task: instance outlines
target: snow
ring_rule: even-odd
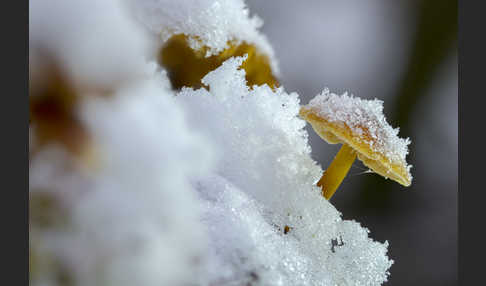
[[[87,88],[108,89],[115,85],[143,74],[145,57],[151,51],[152,45],[147,35],[139,24],[131,18],[122,3],[117,0],[109,0],[101,1],[95,0],[75,1],[53,0],[30,0],[29,5],[29,70],[30,80],[42,79],[46,75],[45,71],[54,64],[79,88]]]
[[[411,142],[409,138],[404,139],[398,137],[399,128],[392,128],[387,122],[383,112],[383,101],[377,99],[371,100],[362,99],[358,97],[350,96],[346,93],[339,95],[330,92],[329,89],[325,89],[322,93],[312,99],[309,103],[307,107],[320,116],[331,122],[336,122],[342,126],[346,125],[350,128],[356,137],[370,145],[373,150],[384,155],[393,162],[401,163],[406,161],[406,157],[409,152],[407,147]],[[361,135],[365,133],[369,134],[371,139]]]
[[[165,71],[150,59],[149,41],[120,1],[80,1],[68,4],[53,0],[43,2],[32,0],[30,22],[32,66],[42,72],[42,52],[47,52],[68,77],[79,98],[73,111],[90,136],[93,157],[89,164],[53,141],[30,155],[29,170],[31,285],[247,285],[379,285],[386,281],[393,261],[387,257],[388,243],[372,241],[368,230],[355,221],[342,220],[340,212],[322,196],[316,183],[324,171],[312,158],[304,121],[298,117],[300,102],[298,94],[286,92],[283,87],[272,89],[266,85],[247,87],[244,70],[239,68],[246,57],[231,58],[202,79],[210,90],[185,88],[177,93],[172,90]],[[257,20],[250,19],[242,1],[143,1],[139,6],[146,12],[153,8],[154,18],[147,17],[147,23],[165,13],[173,18],[159,20],[177,29],[186,29],[194,35],[206,35],[207,44],[218,50],[226,38],[241,35],[241,40],[256,32]],[[234,20],[205,18],[201,15],[218,17],[227,12]],[[220,39],[214,41],[209,30],[214,30]],[[87,87],[103,87],[95,92]],[[219,30],[214,25],[227,25]]]
[[[79,168],[60,147],[52,146],[35,157],[30,167],[30,187],[31,199],[37,195],[52,198],[64,209],[63,215],[68,228],[55,224],[43,228],[34,224],[31,230],[31,238],[34,242],[34,251],[39,251],[45,258],[38,264],[45,264],[52,257],[68,267],[67,271],[79,285],[182,285],[191,282],[195,278],[186,275],[188,269],[197,272],[198,266],[193,261],[204,255],[206,239],[199,217],[200,206],[188,178],[203,175],[211,163],[211,149],[200,135],[188,130],[181,110],[173,103],[173,99],[155,78],[120,90],[114,99],[100,98],[85,100],[82,109],[82,118],[90,130],[98,150],[97,167],[93,169]],[[47,279],[49,285],[56,285],[50,276],[58,270],[48,268],[41,280]],[[98,274],[102,265],[103,275]]]
[[[217,265],[232,265],[231,269],[226,271],[229,280],[251,279],[248,273],[256,273],[263,285],[273,285],[280,280],[283,285],[379,285],[386,280],[387,270],[393,262],[386,256],[387,243],[373,242],[368,236],[367,230],[354,221],[342,221],[341,215],[330,202],[324,199],[315,183],[320,178],[322,170],[310,156],[311,149],[307,141],[307,132],[303,129],[305,122],[297,117],[300,108],[298,95],[294,93],[288,94],[281,88],[274,91],[267,86],[255,86],[250,90],[245,83],[244,70],[238,68],[245,58],[231,58],[220,67],[206,76],[203,81],[210,88],[195,90],[186,87],[176,96],[188,112],[189,126],[206,134],[218,152],[217,166],[213,177],[199,182],[201,197],[208,201],[208,225],[213,226],[224,225],[213,230],[218,239],[215,261],[224,260]],[[341,239],[344,245],[332,248],[332,240]],[[292,229],[285,236],[281,230],[286,225]],[[213,281],[218,282],[221,278],[218,274]],[[228,238],[224,239],[225,233],[230,233]]]

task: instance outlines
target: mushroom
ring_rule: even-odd
[[[269,56],[261,52],[255,45],[244,42],[239,43],[235,42],[228,42],[229,47],[217,55],[207,57],[206,52],[210,49],[206,46],[202,46],[201,50],[195,50],[188,45],[192,38],[179,34],[171,37],[164,45],[160,51],[158,61],[168,72],[169,78],[174,88],[179,89],[185,86],[196,88],[203,87],[201,80],[206,74],[220,66],[223,62],[231,57],[247,55],[247,60],[242,64],[247,82],[248,86],[267,84],[272,88],[276,88],[279,84],[271,67],[271,61]]]
[[[321,187],[323,196],[329,200],[335,192],[348,172],[356,157],[372,170],[385,178],[389,178],[405,186],[410,186],[412,179],[410,172],[411,165],[407,165],[405,158],[408,153],[408,146],[411,142],[409,138],[403,139],[398,137],[399,128],[393,129],[386,121],[383,111],[383,100],[366,100],[344,94],[340,96],[331,93],[326,89],[310,101],[308,105],[301,107],[299,114],[304,119],[310,123],[316,133],[327,142],[331,144],[343,143],[342,147],[330,165],[324,172],[317,185]]]

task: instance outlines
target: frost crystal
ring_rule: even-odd
[[[346,93],[340,96],[329,92],[326,88],[321,94],[312,99],[309,103],[308,107],[325,119],[331,122],[336,122],[342,125],[346,125],[351,128],[356,137],[362,137],[362,140],[369,140],[365,142],[376,152],[383,154],[393,162],[404,162],[408,152],[408,146],[411,142],[409,138],[403,139],[398,137],[399,129],[393,129],[387,122],[383,112],[383,101],[377,99],[371,100],[367,100],[352,96],[350,96]],[[371,136],[371,140],[361,136],[360,135],[366,132]]]

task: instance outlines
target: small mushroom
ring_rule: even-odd
[[[323,92],[310,101],[308,105],[301,107],[299,114],[304,119],[311,124],[314,130],[322,139],[331,144],[343,143],[343,144],[333,161],[323,174],[317,185],[321,187],[323,195],[326,199],[330,199],[341,183],[348,172],[356,157],[372,170],[385,178],[389,178],[405,186],[411,186],[412,177],[410,171],[411,166],[407,165],[405,158],[408,153],[409,140],[397,137],[399,129],[394,129],[387,123],[383,113],[383,102],[379,100],[366,100],[344,94],[340,96],[331,93],[326,88]]]

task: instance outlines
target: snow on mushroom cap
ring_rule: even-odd
[[[254,14],[251,18],[248,9],[243,0],[218,1],[214,0],[183,0],[179,1],[157,0],[145,0],[139,1],[129,0],[132,4],[135,15],[147,28],[157,35],[161,35],[164,42],[174,35],[181,34],[188,36],[190,47],[197,51],[204,46],[208,48],[207,57],[218,54],[229,47],[230,42],[238,44],[244,41],[257,47],[259,51],[270,58],[272,71],[278,75],[278,64],[275,58],[273,49],[265,36],[257,30],[264,24],[262,20]]]
[[[387,122],[383,112],[383,101],[377,99],[371,100],[362,99],[346,93],[342,95],[333,94],[326,88],[323,92],[311,100],[307,106],[303,107],[302,113],[311,113],[320,118],[341,127],[347,127],[351,133],[352,140],[359,144],[368,148],[373,153],[384,156],[385,161],[389,161],[393,165],[403,167],[398,173],[402,173],[404,185],[408,185],[412,178],[409,172],[411,166],[406,164],[406,157],[408,153],[408,146],[411,142],[409,138],[404,139],[398,137],[399,128],[392,128]],[[348,141],[338,136],[340,141]],[[341,142],[346,143],[353,145],[352,142]],[[378,159],[376,158],[367,158],[370,159]]]

